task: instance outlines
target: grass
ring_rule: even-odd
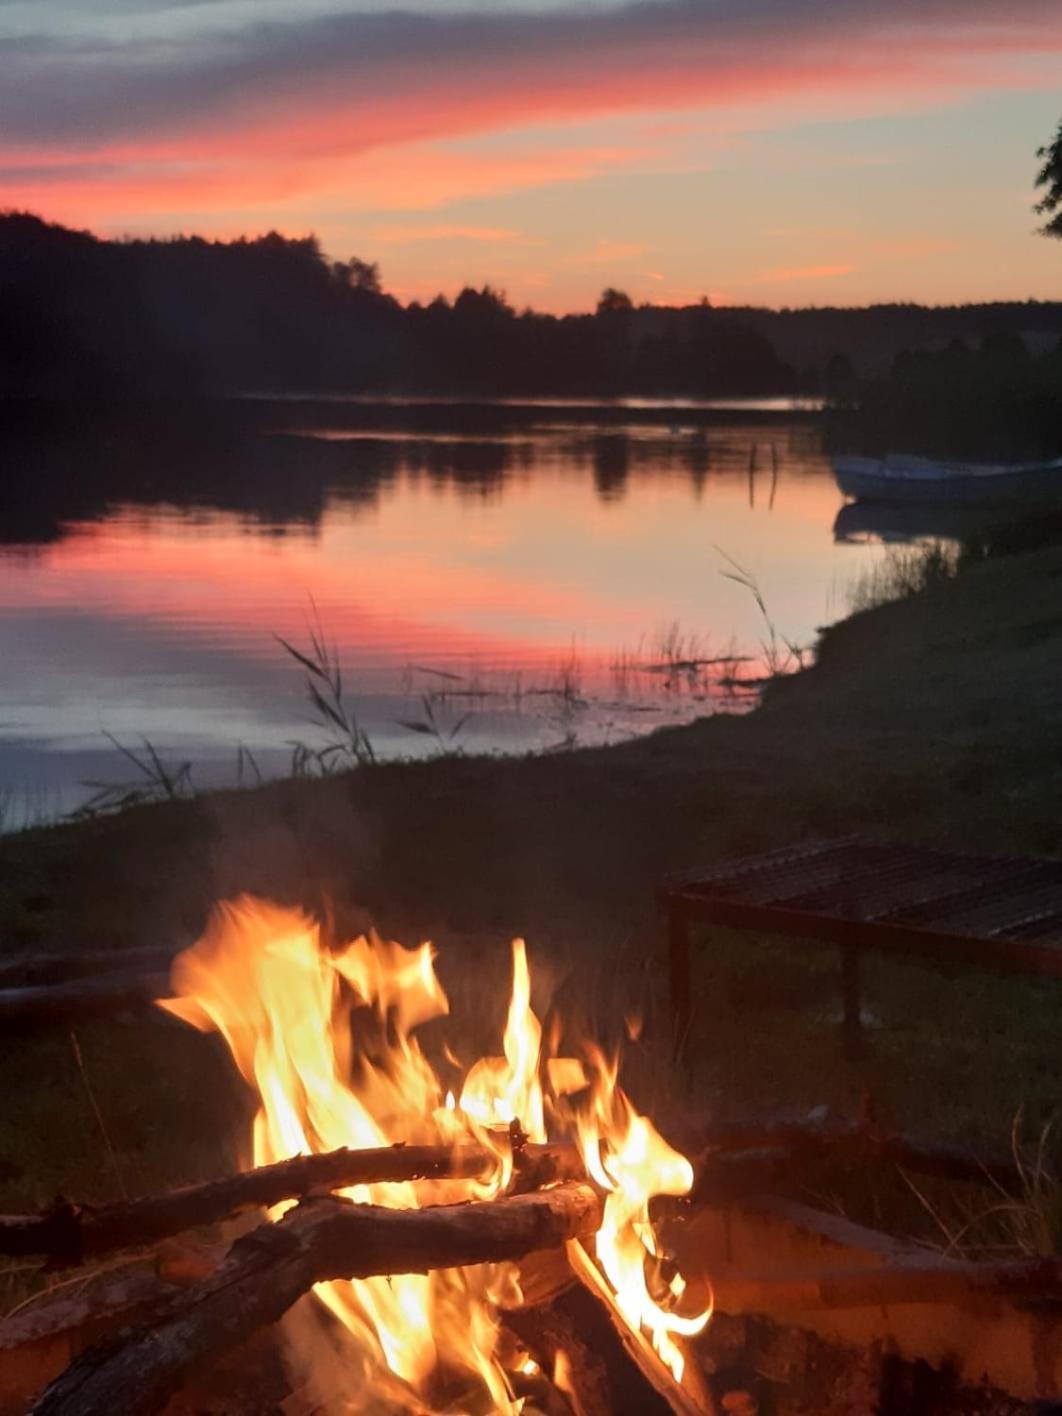
[[[864,1064],[844,1064],[837,1035],[838,959],[826,949],[714,932],[697,953],[694,1071],[681,1085],[670,1071],[665,952],[653,891],[665,871],[795,841],[848,833],[1017,853],[1061,854],[1062,550],[1052,547],[981,561],[899,601],[856,613],[824,634],[815,668],[769,684],[760,709],[739,718],[721,714],[612,748],[506,760],[456,754],[135,807],[123,813],[0,840],[0,935],[11,949],[126,946],[194,940],[213,901],[246,890],[316,909],[348,937],[372,923],[405,942],[434,938],[463,1053],[493,1034],[504,1005],[509,937],[527,936],[543,1012],[551,998],[568,1023],[620,1039],[628,1013],[642,1013],[646,1029],[629,1053],[631,1093],[667,1126],[763,1108],[808,1110],[822,1103],[851,1116],[869,1093],[884,1117],[913,1130],[1004,1144],[1019,1107],[1033,1136],[1050,1120],[1060,1098],[1059,991],[1053,983],[976,974],[951,977],[885,959],[867,961],[867,1005],[876,1018]],[[246,1099],[213,1041],[153,1015],[92,1022],[76,1029],[83,1062],[127,1185],[141,1191],[221,1171],[246,1123]],[[59,1192],[94,1200],[116,1192],[113,1169],[64,1028],[0,1040],[0,1209],[41,1203]],[[851,1178],[818,1186],[872,1220],[882,1205],[926,1230],[931,1222],[915,1196],[897,1180],[859,1198]]]
[[[954,577],[960,565],[960,552],[947,544],[935,541],[917,545],[891,548],[883,558],[866,569],[850,588],[848,598],[849,608],[856,612],[875,608],[925,592]]]
[[[414,718],[396,719],[397,723],[408,730],[432,739],[440,756],[457,750],[460,736],[472,715],[471,711],[465,712],[453,724],[444,724],[436,710],[436,705],[439,700],[437,695],[423,694],[420,699],[420,717]]]
[[[329,775],[339,771],[372,765],[376,760],[372,742],[344,697],[343,676],[336,647],[327,640],[315,608],[312,606],[308,648],[303,651],[278,635],[276,640],[304,671],[304,685],[306,696],[313,710],[315,724],[325,739],[321,745],[311,745],[301,741],[292,742],[292,775],[296,777]]]
[[[145,737],[139,753],[123,744],[109,732],[103,733],[119,755],[135,769],[136,776],[129,782],[86,781],[83,785],[91,789],[92,795],[71,814],[74,820],[82,820],[156,802],[175,801],[192,795],[192,764],[187,760],[174,769],[166,764],[153,744]],[[242,770],[242,748],[240,764]]]
[[[764,625],[765,635],[760,644],[762,661],[770,679],[780,678],[808,667],[812,658],[808,647],[798,645],[780,632],[768,608],[762,591],[754,574],[729,555],[716,549],[730,569],[722,571],[722,575],[748,591],[757,606]]]
[[[1012,1128],[1011,1147],[1019,1177],[1018,1189],[1013,1193],[994,1181],[986,1198],[949,1194],[935,1201],[908,1175],[904,1180],[941,1233],[941,1250],[949,1257],[1053,1257],[1062,1254],[1062,1186],[1057,1165],[1058,1148],[1054,1141],[1053,1122],[1044,1123],[1032,1146],[1024,1142],[1022,1135],[1023,1111],[1019,1109]]]

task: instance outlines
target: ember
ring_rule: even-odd
[[[595,1241],[569,1240],[571,1264],[611,1307],[614,1319],[663,1360],[678,1387],[684,1378],[682,1339],[702,1330],[710,1314],[680,1311],[685,1283],[676,1272],[665,1282],[662,1250],[649,1213],[654,1196],[682,1196],[692,1188],[693,1169],[634,1108],[618,1084],[618,1062],[588,1043],[579,1057],[545,1056],[540,1024],[531,1008],[530,974],[523,940],[513,944],[513,986],[501,1057],[482,1057],[468,1069],[458,1096],[446,1092],[416,1038],[417,1027],[450,1011],[427,943],[413,949],[362,937],[334,953],[323,946],[317,925],[301,914],[248,899],[218,909],[203,939],[175,961],[171,983],[178,996],[160,1005],[200,1029],[222,1032],[244,1078],[256,1089],[260,1104],[253,1131],[253,1164],[261,1166],[302,1155],[403,1144],[483,1147],[494,1162],[488,1172],[392,1183],[361,1183],[337,1192],[358,1204],[408,1210],[498,1199],[514,1186],[524,1143],[573,1138],[586,1173],[606,1197]],[[371,1391],[381,1404],[409,1412],[430,1410],[442,1371],[461,1374],[466,1393],[502,1413],[521,1410],[512,1378],[527,1368],[528,1356],[501,1339],[501,1312],[522,1302],[520,1268],[509,1261],[317,1282],[314,1292],[345,1329],[344,1360],[351,1396]],[[269,1211],[279,1221],[291,1202]]]

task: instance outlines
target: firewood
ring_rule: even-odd
[[[212,1277],[177,1296],[161,1321],[87,1350],[47,1389],[33,1409],[40,1416],[131,1416],[158,1411],[190,1373],[246,1340],[256,1330],[275,1321],[318,1281],[403,1273],[508,1260],[594,1233],[601,1222],[601,1202],[590,1185],[570,1182],[545,1191],[485,1202],[402,1211],[352,1203],[330,1195],[295,1206],[278,1224],[264,1224],[236,1242]]]
[[[575,1279],[567,1267],[568,1286],[545,1301],[503,1312],[503,1325],[512,1332],[544,1371],[551,1374],[566,1396],[576,1416],[664,1416],[673,1409],[637,1365],[599,1300]]]
[[[44,1254],[52,1267],[69,1266],[113,1251],[146,1245],[191,1228],[211,1224],[249,1208],[268,1206],[321,1189],[336,1189],[351,1185],[475,1175],[489,1171],[492,1161],[486,1151],[470,1144],[454,1148],[435,1146],[396,1146],[301,1157],[156,1196],[95,1207],[61,1201],[43,1214],[0,1216],[0,1255],[16,1257]],[[883,1134],[846,1123],[810,1123],[767,1119],[726,1125],[701,1133],[696,1199],[724,1202],[769,1188],[792,1156],[841,1154],[860,1161],[889,1162],[955,1179],[1004,1183],[1017,1180],[1017,1168],[1012,1158],[940,1146],[901,1135]],[[546,1146],[525,1145],[520,1158],[535,1186],[584,1174],[575,1146],[560,1143]],[[697,1149],[688,1137],[686,1149]]]
[[[70,1266],[115,1250],[144,1246],[189,1229],[211,1224],[250,1208],[271,1206],[283,1200],[303,1197],[314,1191],[344,1188],[358,1184],[483,1175],[489,1174],[494,1162],[489,1152],[473,1143],[455,1147],[399,1145],[361,1150],[342,1149],[313,1156],[302,1156],[160,1195],[97,1207],[79,1206],[61,1200],[45,1214],[0,1216],[0,1254],[11,1256],[46,1255],[52,1267]],[[532,1165],[539,1184],[584,1174],[576,1149],[569,1145],[529,1145],[524,1148],[525,1163]]]
[[[115,1270],[105,1270],[62,1281],[31,1299],[0,1323],[0,1416],[23,1416],[30,1402],[87,1346],[136,1321],[144,1321],[165,1312],[174,1294],[172,1271],[166,1265],[141,1260]]]
[[[639,1330],[632,1329],[622,1318],[611,1299],[607,1283],[597,1265],[579,1240],[572,1240],[566,1246],[572,1268],[580,1283],[599,1300],[624,1348],[651,1387],[666,1403],[675,1416],[715,1416],[715,1404],[692,1356],[687,1352],[683,1386],[679,1384],[657,1354],[648,1338]]]

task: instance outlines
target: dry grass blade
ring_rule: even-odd
[[[111,782],[89,779],[81,784],[93,791],[92,796],[69,814],[72,820],[80,820],[121,811],[128,807],[159,801],[175,801],[192,795],[192,764],[187,760],[174,770],[167,767],[150,739],[143,738],[143,756],[119,741],[113,734],[105,731],[104,735],[118,753],[134,767],[142,780],[133,782]]]
[[[310,652],[302,650],[280,635],[274,636],[279,644],[304,670],[306,695],[314,711],[316,724],[327,734],[327,741],[319,748],[300,742],[292,743],[292,773],[296,776],[328,775],[339,770],[370,765],[375,762],[375,753],[368,735],[358,722],[356,715],[345,705],[343,680],[337,649],[327,641],[312,601],[312,616],[309,628]]]
[[[1062,1184],[1048,1154],[1054,1126],[1050,1121],[1042,1127],[1031,1158],[1021,1141],[1022,1108],[1018,1109],[1011,1127],[1011,1144],[1020,1190],[1013,1194],[998,1179],[986,1173],[985,1184],[992,1187],[999,1197],[988,1204],[961,1203],[956,1222],[950,1223],[903,1169],[899,1173],[939,1230],[945,1242],[940,1246],[944,1255],[969,1258],[990,1253],[1019,1254],[1030,1257],[1053,1257],[1062,1252]]]

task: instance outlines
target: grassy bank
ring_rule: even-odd
[[[0,935],[8,952],[191,941],[214,900],[246,889],[332,913],[342,933],[374,924],[406,942],[433,937],[465,1051],[493,1050],[504,1014],[508,938],[519,931],[528,937],[540,1011],[551,993],[572,1022],[616,1037],[629,1006],[648,1014],[648,1036],[631,1054],[633,1088],[643,1101],[684,1117],[827,1102],[850,1113],[869,1090],[884,1113],[923,1130],[1004,1138],[1019,1104],[1035,1128],[1059,1097],[1057,1026],[1062,998],[1055,985],[979,976],[946,979],[922,969],[879,962],[870,966],[867,1002],[877,1021],[866,1063],[843,1064],[836,1034],[836,959],[812,947],[717,935],[699,952],[694,1075],[684,1092],[666,1071],[665,959],[652,896],[665,871],[793,841],[849,832],[1013,852],[1062,853],[1062,548],[977,563],[900,602],[864,611],[826,632],[816,668],[777,685],[749,718],[718,717],[618,747],[528,759],[447,758],[420,764],[385,764],[319,783],[293,780],[0,840]],[[57,1191],[91,1197],[215,1173],[231,1154],[247,1108],[215,1044],[164,1020],[132,1017],[77,1026],[82,1070],[66,1029],[0,1040],[0,1208],[47,1201]],[[110,1135],[112,1158],[86,1093],[86,1079]]]

